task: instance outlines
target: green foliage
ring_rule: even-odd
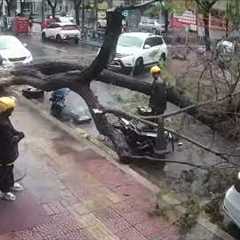
[[[154,4],[146,10],[144,11],[144,15],[150,17],[157,17],[159,16],[161,11],[167,11],[171,12],[173,10],[172,5],[168,2],[164,1],[166,2],[162,3],[158,2]]]
[[[186,0],[172,0],[167,2],[170,2],[168,3],[171,7],[172,11],[178,15],[180,15],[186,10],[185,1]]]
[[[183,234],[185,234],[190,231],[197,222],[198,217],[201,211],[201,208],[198,200],[192,197],[187,201],[183,204],[186,208],[186,212],[180,217],[178,221],[179,231]]]
[[[230,0],[232,1],[227,1],[226,10],[226,18],[230,20],[233,24],[234,27],[239,27],[240,23],[240,1],[238,0]]]
[[[218,2],[219,1],[221,0],[195,0],[196,3],[199,9],[202,13],[209,13],[214,4]]]

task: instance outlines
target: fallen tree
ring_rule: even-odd
[[[157,0],[153,0],[140,5],[124,7],[118,7],[107,12],[107,27],[104,42],[98,55],[89,66],[83,66],[79,63],[63,62],[48,62],[29,65],[26,67],[22,66],[9,70],[2,70],[1,72],[0,87],[4,88],[14,85],[29,85],[47,91],[51,91],[62,88],[68,88],[80,95],[85,101],[94,120],[96,126],[99,133],[109,138],[111,141],[118,156],[121,161],[127,161],[130,159],[139,159],[139,156],[134,156],[131,149],[128,145],[122,132],[114,127],[105,114],[97,114],[98,110],[104,112],[105,110],[94,93],[91,88],[91,81],[98,81],[122,87],[148,95],[151,93],[151,84],[143,81],[138,81],[131,77],[112,72],[106,69],[109,59],[113,56],[118,38],[121,32],[123,18],[122,13],[125,10],[130,10],[145,7],[155,2]],[[198,117],[198,105],[193,105],[192,101],[176,88],[169,86],[168,89],[168,101],[169,101],[183,108],[191,105],[190,109],[186,108],[184,111]],[[204,122],[204,118],[200,119]]]

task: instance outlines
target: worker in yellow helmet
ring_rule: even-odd
[[[14,183],[14,176],[13,172],[15,159],[17,159],[19,154],[18,149],[18,144],[20,140],[24,137],[24,133],[17,131],[13,126],[9,118],[16,106],[16,102],[15,98],[11,97],[0,97],[0,198],[4,200],[15,201],[16,197],[13,192],[23,190],[23,187],[18,183]]]
[[[152,74],[153,80],[152,87],[150,97],[149,106],[152,110],[152,114],[154,115],[158,115],[163,114],[166,109],[167,103],[167,93],[166,86],[165,82],[161,79],[160,75],[161,73],[161,69],[157,66],[153,66],[150,70],[151,76]]]

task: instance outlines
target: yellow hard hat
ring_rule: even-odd
[[[8,110],[13,109],[16,107],[16,102],[14,97],[1,97],[0,100],[0,113],[4,112]]]
[[[153,66],[150,71],[151,74],[160,74],[161,70],[158,66]]]

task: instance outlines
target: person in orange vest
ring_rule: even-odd
[[[18,144],[23,137],[24,139],[24,133],[16,130],[13,126],[9,118],[14,110],[16,105],[14,97],[1,97],[0,100],[0,199],[4,200],[13,201],[17,198],[13,192],[14,192],[23,190],[23,186],[18,183],[14,183],[14,162],[18,157],[19,153],[18,148]]]

